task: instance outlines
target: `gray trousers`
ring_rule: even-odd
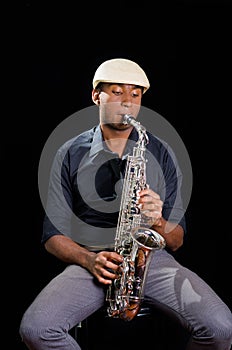
[[[145,286],[145,300],[152,301],[166,313],[171,316],[174,312],[177,316],[178,322],[189,331],[190,336],[186,350],[201,350],[205,349],[216,350],[229,350],[232,343],[232,314],[230,310],[208,285],[197,275],[181,265],[165,250],[155,252],[150,264]],[[67,267],[64,271],[53,279],[39,294],[23,315],[19,331],[23,341],[30,350],[43,350],[56,348],[66,350],[77,350],[81,348],[68,332],[72,328],[102,306],[105,301],[105,290],[103,286],[98,284],[87,270],[79,266],[73,265]]]

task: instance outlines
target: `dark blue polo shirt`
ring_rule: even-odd
[[[80,244],[92,247],[98,246],[107,247],[113,247],[121,199],[121,194],[127,157],[132,154],[133,147],[137,147],[138,136],[137,131],[133,128],[121,159],[117,154],[110,151],[103,140],[100,126],[98,125],[65,143],[58,151],[53,163],[49,185],[48,198],[43,230],[42,243],[55,234],[62,234],[67,235]],[[165,142],[147,132],[149,141],[147,145],[145,154],[146,162],[146,181],[150,188],[159,194],[164,203],[162,215],[167,220],[179,223],[185,229],[184,209],[182,205],[181,192],[182,175],[173,152]]]

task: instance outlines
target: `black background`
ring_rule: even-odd
[[[1,188],[3,209],[2,220],[2,257],[2,288],[5,296],[2,300],[2,307],[6,303],[7,310],[5,323],[9,335],[6,341],[15,349],[26,349],[20,342],[18,328],[23,313],[43,286],[64,267],[62,263],[46,253],[40,243],[42,228],[43,211],[38,191],[38,164],[43,147],[50,134],[60,122],[80,109],[91,106],[92,77],[98,65],[107,58],[122,57],[134,60],[142,66],[149,77],[151,88],[144,96],[143,105],[156,111],[169,121],[181,137],[188,151],[193,171],[193,191],[187,212],[188,236],[184,246],[176,253],[178,260],[195,271],[209,283],[223,300],[232,308],[230,280],[231,229],[230,204],[230,144],[231,56],[230,52],[231,40],[230,32],[231,21],[229,1],[188,1],[156,2],[150,7],[132,3],[113,3],[109,4],[97,3],[84,10],[69,4],[43,4],[29,1],[19,6],[10,8],[4,30],[4,55],[6,62],[2,67],[8,81],[4,89],[7,94],[7,107],[2,114]]]

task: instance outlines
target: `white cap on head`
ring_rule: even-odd
[[[146,75],[142,68],[136,63],[132,61],[127,59],[118,58],[116,59],[111,59],[104,62],[98,67],[95,73],[93,80],[93,88],[96,88],[100,82],[110,83],[114,83],[131,84],[140,86],[144,88],[143,93],[147,91],[150,86],[150,84]]]

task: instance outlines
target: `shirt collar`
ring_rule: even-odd
[[[98,125],[95,130],[93,137],[92,143],[90,148],[89,155],[91,157],[103,150],[104,150],[103,141],[102,133],[101,130],[100,125]]]

